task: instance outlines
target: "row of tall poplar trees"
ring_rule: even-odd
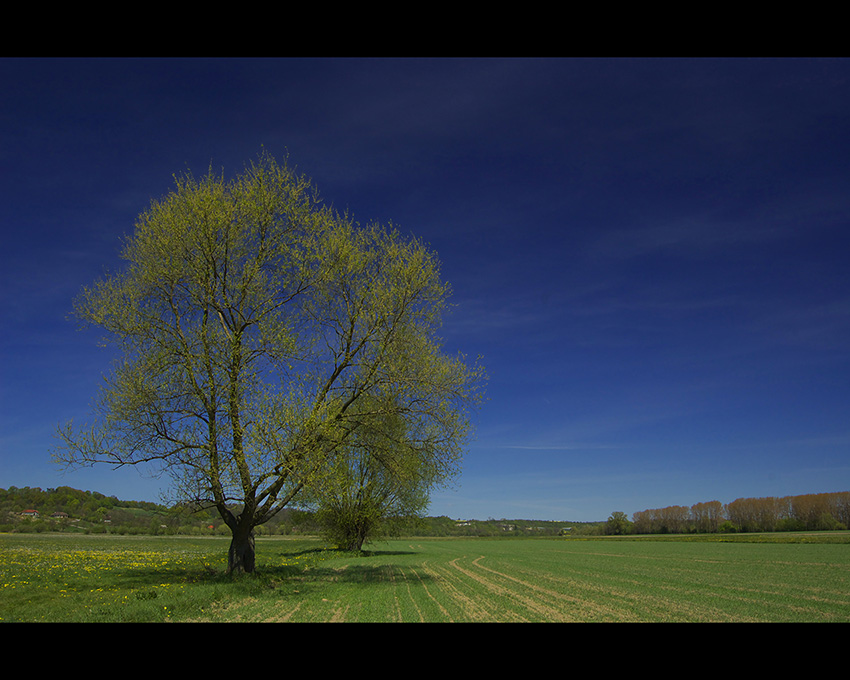
[[[748,532],[845,529],[850,527],[850,491],[777,497],[739,498],[727,504],[716,501],[703,502],[690,506],[671,506],[640,511],[633,514],[632,533],[710,533],[724,531]]]

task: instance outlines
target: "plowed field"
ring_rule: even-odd
[[[823,542],[823,537],[801,538],[796,542],[730,542],[690,540],[548,539],[407,539],[376,543],[363,555],[330,550],[317,539],[258,539],[258,573],[233,580],[223,574],[228,541],[223,539],[38,536],[0,535],[0,621],[11,621],[486,622],[850,622],[850,542]]]

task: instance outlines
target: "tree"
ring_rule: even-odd
[[[698,503],[691,507],[691,518],[694,523],[695,531],[702,533],[711,533],[716,532],[722,517],[722,512],[723,506],[718,500]]]
[[[442,460],[438,451],[430,450],[427,440],[410,431],[407,422],[397,417],[384,417],[361,429],[346,443],[345,450],[336,459],[333,472],[312,492],[317,516],[327,536],[345,550],[360,550],[366,541],[375,539],[387,531],[392,522],[420,516],[427,506],[430,489],[450,475],[451,470],[441,469]]]
[[[63,465],[150,465],[171,477],[176,496],[215,508],[231,532],[228,572],[255,571],[254,530],[292,502],[303,490],[320,484],[360,430],[375,426],[382,418],[399,418],[421,436],[412,449],[437,458],[448,475],[457,471],[470,427],[469,414],[480,398],[484,377],[480,365],[467,366],[465,357],[444,355],[436,334],[451,290],[441,279],[437,255],[413,238],[403,239],[395,229],[374,224],[363,226],[321,204],[312,182],[264,152],[232,181],[211,172],[198,181],[189,173],[175,179],[175,188],[141,215],[121,254],[127,266],[83,290],[74,303],[77,318],[103,330],[119,350],[120,359],[101,389],[92,424],[76,429],[72,422],[60,427],[56,460]]]
[[[608,535],[625,535],[631,533],[634,525],[628,519],[626,514],[620,511],[616,511],[607,519],[604,530],[604,533]]]

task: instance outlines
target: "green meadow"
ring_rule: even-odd
[[[768,622],[850,622],[850,532],[690,537],[566,538],[555,539],[417,538],[395,539],[369,545],[365,553],[348,553],[328,548],[321,540],[312,538],[266,537],[257,539],[258,573],[234,578],[224,575],[228,540],[220,537],[179,537],[43,534],[0,534],[0,619],[4,622]]]

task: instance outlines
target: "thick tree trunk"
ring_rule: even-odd
[[[361,551],[364,540],[359,537],[353,537],[348,539],[345,549],[349,551]]]
[[[352,528],[348,531],[344,541],[344,548],[349,551],[361,551],[367,536],[368,530],[363,527],[355,527],[357,528]]]
[[[237,527],[233,533],[228,555],[228,574],[251,573],[255,572],[255,542],[254,538],[253,527],[246,528],[242,527]]]

